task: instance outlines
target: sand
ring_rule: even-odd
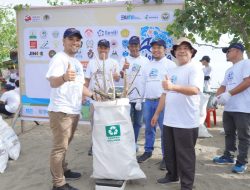
[[[18,122],[15,130],[19,135],[20,142],[22,147],[20,156],[17,161],[9,161],[8,166],[4,174],[0,174],[0,190],[48,190],[52,188],[51,177],[49,169],[49,155],[51,147],[51,132],[48,123],[44,122],[37,126],[32,122],[25,122],[25,132],[20,135],[20,122]],[[196,150],[197,158],[195,184],[194,190],[250,190],[250,169],[244,174],[233,174],[231,171],[231,165],[215,165],[211,160],[215,155],[219,155],[223,152],[224,142],[224,136],[220,134],[221,126],[221,112],[217,114],[217,126],[213,126],[209,131],[213,136],[212,138],[208,138],[198,139]],[[94,183],[90,177],[92,173],[92,157],[88,155],[88,149],[90,145],[90,127],[86,125],[79,125],[72,143],[69,148],[67,158],[70,168],[75,171],[81,172],[83,176],[78,181],[68,182],[81,190],[86,190],[93,189]],[[165,172],[158,169],[159,163],[161,159],[160,147],[159,130],[155,146],[155,150],[151,159],[141,165],[142,170],[144,171],[148,179],[144,181],[129,181],[126,186],[125,190],[176,190],[180,189],[180,184],[175,184],[161,185],[156,183],[156,179],[165,175]],[[139,145],[139,154],[143,153],[144,135],[144,130],[141,130]]]

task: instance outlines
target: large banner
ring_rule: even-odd
[[[140,36],[141,40],[141,53],[151,60],[152,58],[150,47],[150,41],[160,38],[167,42],[168,49],[172,47],[172,39],[166,31],[166,26],[174,21],[174,9],[183,9],[184,0],[167,0],[162,4],[135,4],[131,12],[127,12],[124,2],[93,4],[78,6],[39,7],[32,7],[28,10],[24,9],[17,12],[18,40],[19,63],[21,87],[22,109],[21,115],[25,117],[44,118],[48,118],[47,106],[49,102],[49,97],[50,89],[49,84],[45,77],[50,59],[58,52],[63,50],[62,40],[65,29],[70,27],[74,27],[81,31],[83,37],[82,42],[82,46],[75,57],[80,60],[85,70],[90,59],[95,59],[96,55],[97,43],[100,39],[107,39],[111,42],[110,56],[118,61],[129,54],[128,49],[128,41],[131,36],[136,35]],[[169,51],[166,56],[171,59]]]

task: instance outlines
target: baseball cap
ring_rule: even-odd
[[[192,59],[194,57],[197,52],[197,51],[193,46],[192,42],[187,38],[186,37],[182,37],[180,38],[176,41],[175,45],[173,45],[173,47],[171,51],[171,54],[175,57],[176,57],[175,54],[175,52],[178,46],[184,43],[187,43],[191,48],[192,49],[193,49]]]
[[[208,56],[203,56],[201,60],[199,61],[207,61],[209,64],[210,60],[210,57]]]
[[[74,28],[69,28],[65,30],[63,37],[64,38],[72,36],[77,36],[81,39],[82,39],[82,35],[81,35],[80,31]]]
[[[166,48],[166,42],[165,41],[161,39],[156,39],[158,40],[155,40],[150,43],[151,47],[155,45],[162,46],[165,48]]]
[[[137,36],[132,36],[129,40],[129,44],[133,44],[137,45],[140,44],[140,38]]]
[[[229,47],[226,47],[222,48],[223,53],[227,53],[228,50],[232,48],[235,48],[241,50],[243,53],[245,49],[245,47],[240,43],[232,43],[232,45],[231,43]]]
[[[98,46],[103,46],[107,48],[110,48],[110,42],[109,41],[105,39],[102,39],[98,41]]]
[[[4,87],[4,89],[8,90],[7,91],[15,89],[15,87],[9,84],[6,84]]]

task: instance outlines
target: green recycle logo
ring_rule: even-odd
[[[106,126],[106,136],[109,137],[113,137],[120,136],[120,125],[112,125],[110,126]]]

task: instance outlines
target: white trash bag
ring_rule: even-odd
[[[200,117],[199,128],[199,132],[198,137],[213,137],[208,131],[205,125],[204,124],[206,117],[206,113],[207,105],[210,95],[202,93],[200,95]]]
[[[94,125],[92,134],[93,146],[93,173],[92,177],[98,179],[130,180],[137,179],[146,178],[137,161],[136,156],[134,133],[130,116],[130,107],[129,100],[125,98],[121,99],[118,99],[114,101],[100,102],[94,102]]]
[[[18,138],[13,129],[10,127],[8,125],[2,118],[1,116],[0,119],[0,138],[4,144],[8,153],[9,157],[14,160],[17,160],[20,154],[20,143]]]
[[[3,173],[5,170],[7,166],[7,164],[9,157],[6,149],[4,144],[0,138],[0,173]]]

